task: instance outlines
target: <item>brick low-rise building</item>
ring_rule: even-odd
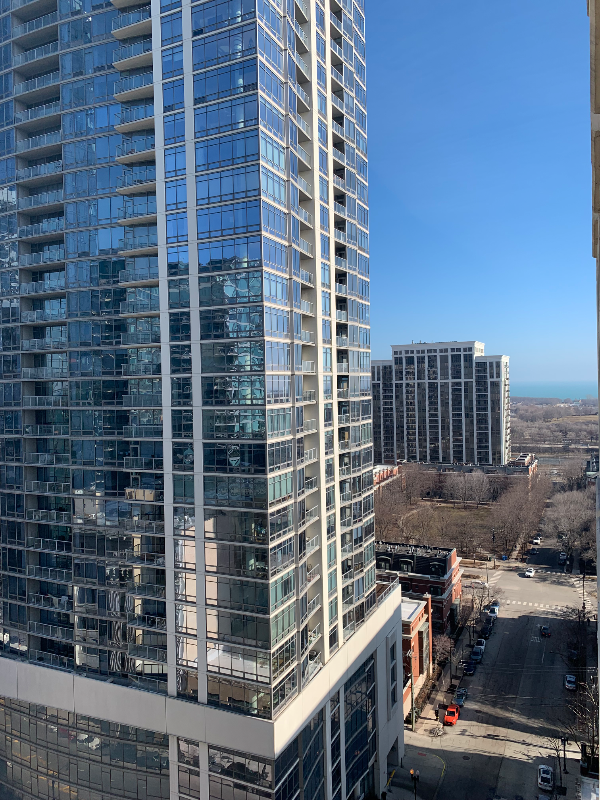
[[[431,595],[431,621],[433,633],[443,633],[456,626],[462,593],[460,560],[454,548],[435,548],[406,544],[395,544],[384,542],[376,542],[376,565],[379,572],[389,574],[390,579],[397,576],[401,584],[403,597],[422,599],[424,595]]]
[[[404,674],[403,703],[404,718],[410,713],[413,693],[415,699],[427,679],[431,675],[432,667],[432,632],[431,617],[432,605],[430,596],[425,596],[423,600],[402,598],[402,647]],[[411,690],[411,673],[413,686]]]

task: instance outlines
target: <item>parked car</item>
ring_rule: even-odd
[[[567,560],[567,554],[564,552],[560,552],[558,558],[558,565],[562,565],[566,564]]]
[[[553,770],[550,766],[546,765],[540,765],[538,768],[538,787],[547,791],[552,791],[554,784],[554,777]]]
[[[454,704],[448,706],[445,713],[444,718],[444,725],[455,725],[459,718],[460,714],[460,709],[458,705]]]
[[[484,650],[480,647],[475,646],[472,651],[471,656],[471,660],[476,663],[480,663],[483,657]]]
[[[481,648],[484,652],[486,644],[485,639],[479,637],[476,641],[475,646]]]
[[[536,547],[532,547],[529,552],[531,556],[532,555],[537,555],[539,551],[538,550]]]
[[[530,578],[534,577],[535,571],[534,569],[530,567],[525,572],[525,577]]]
[[[494,600],[490,605],[490,608],[495,608],[498,612],[500,608],[500,603],[498,600]]]
[[[540,626],[540,636],[546,638],[550,638],[551,634],[549,626],[545,625],[541,625],[543,626]]]
[[[487,625],[493,627],[496,621],[497,617],[492,615],[487,615],[484,620],[484,625]]]
[[[537,536],[533,538],[532,543],[535,545],[541,545],[542,541],[540,536]]]
[[[456,692],[454,698],[454,703],[460,707],[463,706],[468,696],[468,691],[465,687],[460,687]]]
[[[566,690],[573,691],[577,691],[577,681],[575,676],[571,674],[567,674],[564,678],[564,686]]]
[[[499,605],[492,604],[490,607],[488,614],[495,619],[496,618],[498,617],[499,611]]]
[[[476,663],[473,661],[469,661],[465,666],[463,672],[464,676],[472,676],[475,674],[476,668]]]
[[[492,625],[484,625],[480,633],[481,633],[481,637],[485,640],[489,639],[492,633],[493,629]]]

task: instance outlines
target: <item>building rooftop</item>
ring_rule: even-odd
[[[422,545],[415,545],[400,543],[391,543],[382,541],[375,542],[376,552],[383,553],[391,553],[415,555],[423,557],[446,557],[455,551],[455,548],[445,548],[433,547]]]
[[[425,601],[413,600],[407,600],[403,598],[401,605],[402,619],[403,622],[412,622],[415,618],[426,605]]]

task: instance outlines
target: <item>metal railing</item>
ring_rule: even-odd
[[[55,161],[24,168],[17,170],[16,174],[17,180],[27,180],[38,177],[42,177],[48,175],[60,173],[63,167],[62,160]]]
[[[117,182],[117,187],[122,189],[156,181],[156,165],[145,165],[143,166],[137,166],[124,170],[123,174],[118,177]]]
[[[146,6],[131,12],[119,14],[112,22],[112,32],[116,31],[128,26],[147,20],[151,19],[151,6]]]
[[[57,12],[53,12],[13,27],[12,34],[13,39],[51,25],[58,23],[58,16]]]
[[[148,38],[131,44],[119,46],[113,55],[113,64],[117,62],[150,52],[152,51],[152,39]]]
[[[74,636],[74,632],[72,628],[61,627],[34,621],[30,621],[28,625],[28,633],[46,638],[56,639],[63,641],[73,641]]]
[[[115,96],[125,92],[150,86],[153,84],[153,72],[148,72],[135,75],[123,76],[120,80],[116,82],[114,92]]]
[[[13,56],[13,67],[17,67],[40,58],[42,58],[59,52],[59,41],[54,41]]]
[[[27,208],[31,208],[44,205],[63,202],[64,197],[62,188],[51,192],[44,192],[26,197],[19,198],[18,203],[18,209],[21,210]]]

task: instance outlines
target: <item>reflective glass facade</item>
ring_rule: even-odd
[[[1,631],[4,656],[271,720],[319,671],[376,607],[374,554],[364,7],[361,0],[205,0],[156,0],[146,6],[123,0],[14,0],[0,8],[0,435]]]

